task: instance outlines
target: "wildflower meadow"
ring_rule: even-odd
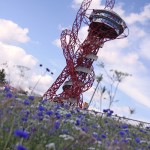
[[[20,95],[11,91],[9,87],[6,87],[0,90],[0,150],[145,150],[150,149],[150,124],[142,122],[131,120],[113,115],[114,114],[113,110],[108,109],[104,109],[102,113],[86,109],[81,109],[77,107],[70,107],[67,103],[61,104],[54,103],[40,97]]]

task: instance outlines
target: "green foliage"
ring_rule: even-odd
[[[42,100],[32,96],[26,97],[18,98],[17,99],[18,95],[10,95],[9,89],[8,89],[0,93],[1,97],[0,109],[1,113],[0,118],[0,149],[3,150],[20,150],[22,146],[26,150],[91,150],[104,150],[108,149],[109,150],[118,148],[123,150],[132,149],[148,149],[150,137],[150,124],[142,123],[135,121],[134,125],[130,124],[131,120],[127,120],[127,118],[123,118],[115,116],[108,116],[107,113],[99,113],[94,111],[82,110],[78,108],[70,108],[69,105],[63,105],[50,102],[46,100]],[[20,149],[16,148],[20,145]]]
[[[0,71],[0,84],[5,84],[6,82],[5,76],[6,77],[5,71],[6,70],[2,69]]]

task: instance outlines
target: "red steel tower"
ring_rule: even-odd
[[[89,17],[86,13],[92,1],[93,0],[84,0],[81,5],[78,11],[74,22],[71,30],[67,29],[63,30],[61,34],[61,45],[66,61],[66,66],[56,80],[44,95],[44,98],[57,102],[68,102],[71,104],[81,107],[83,102],[82,93],[86,91],[91,88],[95,79],[95,76],[92,64],[98,59],[97,54],[100,48],[102,48],[103,44],[107,41],[126,37],[127,35],[125,32],[127,28],[125,21],[118,15],[112,9],[115,3],[115,0],[106,0],[105,7],[104,9],[93,9],[91,14]],[[81,44],[78,38],[78,33],[81,27],[82,22],[88,25],[88,34],[85,40]],[[63,91],[59,94],[56,94],[57,90],[62,86]],[[67,41],[67,37],[69,37],[69,41]],[[76,46],[77,50],[75,51]]]

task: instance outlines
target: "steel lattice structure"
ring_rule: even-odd
[[[64,56],[66,60],[66,66],[56,80],[44,95],[44,98],[57,102],[62,102],[66,101],[71,103],[69,104],[75,104],[80,107],[82,107],[83,99],[81,94],[91,88],[95,79],[95,76],[92,64],[98,59],[97,54],[100,48],[102,48],[103,44],[107,41],[126,37],[125,30],[128,29],[125,23],[121,17],[112,10],[115,4],[115,0],[106,0],[105,7],[104,9],[93,9],[91,15],[87,16],[86,12],[91,4],[92,0],[84,0],[81,5],[78,11],[74,22],[71,30],[67,29],[63,30],[61,34],[61,48],[62,46]],[[81,27],[82,23],[84,23],[89,26],[87,38],[81,44],[78,38],[78,34]],[[63,90],[61,94],[56,94],[57,90],[62,86]],[[67,41],[67,37],[69,37],[69,41]],[[77,50],[75,51],[76,46]]]

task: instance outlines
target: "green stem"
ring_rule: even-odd
[[[13,117],[12,125],[9,133],[8,138],[6,142],[3,150],[5,150],[7,146],[11,136],[13,130],[14,124],[14,119]]]

